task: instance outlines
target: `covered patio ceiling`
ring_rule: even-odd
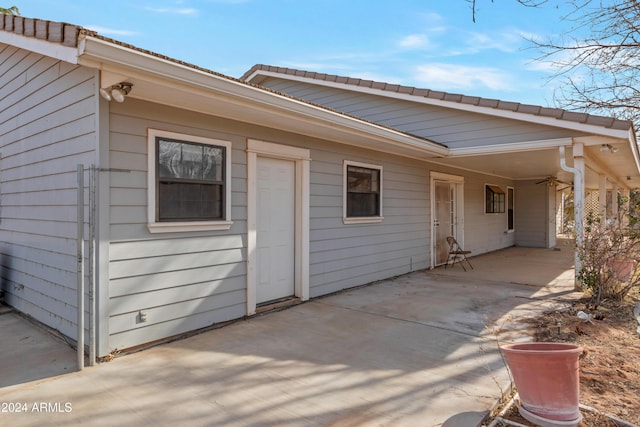
[[[436,159],[437,163],[515,180],[542,180],[548,177],[555,177],[558,181],[570,183],[574,180],[573,174],[562,169],[560,165],[560,149],[556,146],[530,151],[524,151],[502,152],[485,154],[463,155]],[[635,163],[634,155],[627,141],[615,140],[611,138],[601,138],[597,144],[592,142],[584,148],[586,168],[585,185],[587,190],[598,189],[600,184],[600,175],[604,174],[607,178],[607,188],[612,188],[612,181],[616,181],[619,187],[635,188],[640,186],[640,174]],[[568,166],[573,166],[573,150],[571,146],[566,146],[566,161]],[[609,144],[614,150],[601,151],[602,144]]]

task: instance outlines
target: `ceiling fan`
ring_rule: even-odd
[[[536,184],[546,184],[550,187],[556,185],[564,184],[565,185],[573,185],[573,183],[559,180],[557,176],[552,176],[550,175],[541,181],[536,182]]]
[[[544,179],[535,183],[536,184],[545,184],[548,186],[557,186],[561,184],[565,185],[567,186],[557,191],[560,191],[570,187],[573,187],[573,183],[560,180],[555,176],[549,176]]]

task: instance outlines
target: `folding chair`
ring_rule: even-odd
[[[465,255],[471,254],[471,251],[463,250],[453,236],[450,236],[446,238],[449,248],[449,252],[447,261],[445,265],[445,270],[451,261],[452,268],[457,261],[462,267],[464,271],[467,271],[463,263],[465,260],[471,269],[473,269],[473,267]]]

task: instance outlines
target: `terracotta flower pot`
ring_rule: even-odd
[[[580,417],[579,404],[579,357],[584,350],[577,345],[561,343],[541,343],[526,343],[505,345],[501,348],[513,377],[523,407],[531,413],[550,420],[569,421],[574,420]]]

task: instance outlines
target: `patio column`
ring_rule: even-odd
[[[574,206],[575,210],[574,214],[574,218],[576,237],[576,246],[581,247],[583,240],[583,235],[585,215],[584,198],[585,200],[585,165],[583,143],[576,143],[573,145],[574,167],[576,170],[574,181]],[[576,278],[581,269],[581,262],[576,250],[575,259],[575,270]],[[578,285],[576,281],[576,286]]]
[[[618,218],[618,214],[619,210],[618,201],[619,200],[618,195],[618,184],[615,180],[612,183],[612,218],[615,220],[619,219]]]
[[[568,166],[566,162],[564,145],[559,147],[560,153],[560,165],[562,169],[568,172],[573,173],[574,177],[574,223],[577,247],[581,246],[583,240],[584,220],[585,216],[584,212],[585,186],[584,178],[585,174],[585,165],[583,144],[573,142],[573,167]],[[577,249],[574,256],[575,264],[576,289],[578,288],[577,277],[581,269],[581,262],[578,255]]]
[[[604,221],[607,219],[606,212],[606,202],[607,194],[606,185],[607,179],[605,174],[599,174],[599,195],[598,199],[599,203],[599,210],[598,212]]]

